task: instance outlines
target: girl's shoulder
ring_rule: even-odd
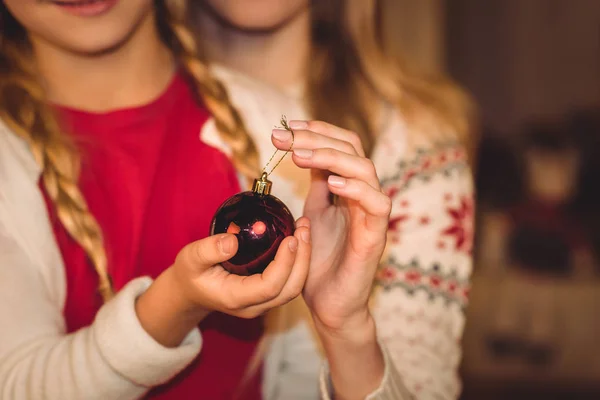
[[[27,142],[16,134],[1,118],[0,121],[0,182],[6,183],[9,177],[15,175],[17,171],[24,172],[31,182],[37,182],[41,172],[41,170],[32,153]]]

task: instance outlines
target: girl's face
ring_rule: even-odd
[[[251,31],[270,31],[278,28],[293,20],[297,16],[308,9],[310,5],[310,0],[202,0],[218,17],[237,29]]]
[[[63,0],[59,1],[49,0],[3,0],[7,8],[19,23],[24,26],[33,41],[43,42],[73,52],[85,54],[100,54],[111,50],[126,41],[136,30],[140,26],[152,16],[153,6],[153,0]]]

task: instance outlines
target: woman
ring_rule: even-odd
[[[179,398],[311,398],[317,395],[317,369],[304,360],[317,359],[306,328],[266,333],[268,347],[264,369],[252,362],[264,353],[258,342],[265,332],[261,315],[303,293],[330,368],[321,374],[321,395],[339,398],[408,398],[405,385],[416,393],[414,376],[405,371],[402,362],[391,363],[386,346],[399,354],[386,329],[384,308],[372,312],[367,308],[372,280],[384,247],[390,202],[381,192],[373,165],[364,159],[364,149],[352,133],[325,123],[295,121],[294,164],[313,171],[303,219],[298,220],[295,235],[282,242],[275,261],[262,274],[246,278],[228,274],[218,264],[235,255],[237,242],[231,234],[205,238],[210,218],[223,200],[241,189],[235,173],[254,178],[258,173],[257,153],[240,117],[196,50],[186,19],[185,2],[137,0],[64,1],[6,0],[2,5],[0,104],[1,118],[0,195],[0,317],[7,322],[0,332],[0,388],[3,398]],[[436,297],[419,318],[422,324],[444,312],[443,338],[456,339],[462,326],[460,309],[445,308]],[[439,372],[456,363],[451,353],[441,364],[428,348],[408,340],[402,341],[428,368],[418,369],[437,379]],[[383,307],[393,307],[397,301],[410,306],[403,291],[392,289],[377,299]],[[290,146],[281,132],[273,132],[273,144],[282,149]],[[283,183],[276,182],[275,193],[286,200],[291,198]],[[468,275],[468,265],[456,257],[459,279]],[[434,392],[450,394],[443,376]],[[465,183],[463,173],[449,171],[450,178]],[[469,187],[452,185],[454,196]],[[329,202],[331,192],[340,198],[333,204]],[[290,312],[278,321],[289,322]]]
[[[460,389],[457,373],[460,356],[460,343],[469,284],[473,230],[473,201],[470,170],[467,155],[474,146],[469,134],[469,103],[459,90],[440,77],[426,79],[404,68],[385,55],[380,40],[382,1],[367,0],[363,1],[231,1],[204,0],[195,3],[193,14],[201,54],[211,65],[213,73],[223,82],[257,146],[261,167],[269,160],[272,145],[285,150],[290,144],[289,134],[276,131],[273,140],[267,134],[279,116],[284,114],[293,119],[324,119],[357,133],[366,152],[374,163],[384,190],[393,200],[387,250],[378,274],[372,309],[379,337],[389,352],[404,384],[416,398],[458,398]],[[313,375],[320,359],[317,345],[300,346],[309,335],[310,318],[292,317],[302,313],[302,304],[294,304],[283,313],[289,318],[274,329],[288,333],[274,342],[287,350],[284,364],[289,366],[284,373],[291,378],[306,369],[298,360],[311,360]],[[304,202],[310,191],[310,173],[299,171],[292,160],[285,160],[272,175],[275,193],[298,215],[302,214]],[[207,125],[202,133],[205,138],[217,137],[213,126]],[[268,369],[278,361],[267,357]],[[295,398],[291,389],[286,398]]]

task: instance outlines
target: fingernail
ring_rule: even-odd
[[[313,151],[312,150],[302,149],[296,149],[292,152],[298,157],[304,159],[309,159],[312,157],[313,153]]]
[[[298,243],[296,239],[292,237],[292,238],[288,243],[289,248],[292,252],[296,252],[296,251],[298,247]]]
[[[345,178],[339,176],[331,175],[328,178],[328,182],[331,186],[338,187],[343,187],[346,185],[347,181]]]
[[[302,240],[306,243],[309,243],[310,241],[310,229],[306,229],[301,231],[301,236]]]
[[[307,129],[308,125],[307,121],[297,120],[293,120],[289,122],[289,127],[292,129]]]
[[[272,132],[272,136],[279,141],[286,141],[290,140],[292,136],[290,132],[286,130],[276,129],[275,128]]]
[[[234,243],[233,242],[234,238],[230,235],[225,235],[218,241],[218,245],[223,253],[226,254],[230,254],[232,251]]]

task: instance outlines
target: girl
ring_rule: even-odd
[[[390,204],[356,134],[324,123],[296,121],[293,164],[312,171],[304,212],[294,235],[281,243],[276,259],[263,274],[245,278],[227,274],[218,264],[235,254],[237,242],[230,234],[205,238],[210,219],[222,200],[240,190],[236,173],[254,179],[259,171],[257,150],[242,121],[252,126],[249,113],[241,118],[197,51],[187,20],[192,14],[183,1],[118,0],[68,1],[5,0],[1,8],[0,151],[0,316],[4,322],[0,334],[0,388],[3,398],[93,399],[154,397],[159,398],[261,398],[315,398],[320,390],[322,398],[410,398],[407,388],[425,398],[434,394],[455,396],[456,342],[462,327],[462,314],[448,282],[428,300],[419,285],[412,285],[412,297],[402,290],[403,283],[414,283],[418,263],[379,296],[373,313],[367,308],[373,277],[384,249]],[[302,291],[327,363],[317,386],[318,369],[310,361],[319,359],[303,319],[287,311],[276,322],[281,331],[263,327],[262,314],[296,297]],[[463,196],[468,199],[470,187],[459,150],[445,153],[458,168],[445,168],[448,183],[435,188],[449,193],[448,208]],[[450,265],[430,267],[432,285],[453,268],[458,283],[469,275],[468,256],[451,251]],[[422,174],[407,181],[391,180],[386,189],[396,203],[403,200],[393,187],[418,190]],[[274,29],[303,15],[308,5],[296,3],[292,14],[280,14],[266,24]],[[281,178],[275,184],[276,194],[287,201],[301,195]],[[419,240],[431,240],[432,231],[421,229],[401,243],[415,249]],[[272,143],[280,149],[289,148],[289,139],[275,130]],[[253,363],[264,353],[258,341],[268,337],[264,368]],[[412,323],[398,315],[397,303],[411,312]],[[469,224],[460,220],[458,228],[469,243]],[[434,335],[419,337],[432,322],[439,323]],[[399,267],[407,255],[390,248]],[[288,204],[301,216],[297,201]],[[340,198],[333,204],[329,201],[331,192]],[[243,103],[242,91],[235,98]]]

